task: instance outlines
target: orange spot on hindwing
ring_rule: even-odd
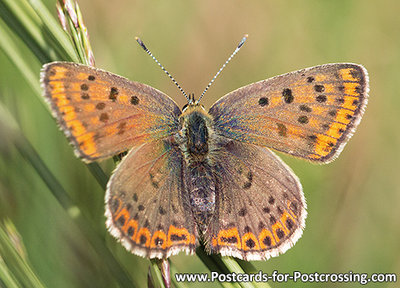
[[[174,245],[184,244],[187,245],[191,244],[192,238],[190,234],[186,228],[178,228],[172,225],[171,225],[168,230],[167,247],[170,247]]]
[[[136,236],[135,242],[141,246],[148,247],[150,246],[151,236],[151,234],[148,228],[141,227],[143,228],[140,228]]]
[[[128,236],[132,241],[136,241],[135,240],[138,230],[138,224],[136,220],[132,219],[131,219],[124,225],[123,230]]]
[[[263,229],[259,235],[258,237],[261,250],[265,250],[276,245],[276,243],[275,239],[273,235],[270,230],[264,229]]]
[[[273,226],[272,224],[272,231],[276,241],[276,243],[279,243],[288,233],[285,227],[280,222],[276,222]]]
[[[296,222],[295,218],[293,217],[285,210],[281,217],[280,216],[280,221],[284,226],[285,230],[289,232],[293,231],[294,226]]]
[[[150,244],[150,248],[157,248],[166,249],[167,245],[167,235],[162,231],[155,231],[152,236],[151,242]]]
[[[118,228],[119,226],[123,231],[123,228],[127,223],[130,217],[130,214],[126,208],[123,208],[119,210],[114,218],[114,222]]]
[[[246,233],[242,236],[242,248],[244,251],[255,250],[260,250],[260,245],[259,245],[257,237],[252,233],[250,232]]]
[[[233,246],[237,248],[237,249],[241,249],[241,242],[237,228],[231,228],[226,230],[222,230],[218,233],[217,240],[213,242],[214,246]]]

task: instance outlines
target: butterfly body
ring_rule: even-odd
[[[183,113],[179,117],[179,130],[173,137],[173,142],[178,144],[179,152],[183,161],[181,163],[185,181],[183,181],[185,195],[182,199],[188,199],[188,205],[196,224],[196,231],[203,235],[213,214],[215,207],[215,198],[216,188],[214,176],[215,164],[214,158],[216,143],[218,138],[214,132],[212,120],[211,116],[205,111],[204,107],[198,104],[190,104],[183,109]]]
[[[360,121],[367,103],[368,91],[368,74],[361,65],[347,63],[327,64],[288,73],[242,87],[224,96],[213,105],[208,112],[198,102],[191,102],[181,111],[171,98],[154,88],[96,68],[67,62],[52,62],[43,67],[41,79],[45,97],[61,127],[75,148],[77,154],[86,161],[100,160],[131,149],[119,164],[109,180],[105,197],[107,225],[111,233],[132,253],[149,258],[165,258],[183,251],[193,254],[201,240],[208,252],[250,260],[263,260],[284,253],[299,239],[305,226],[306,204],[300,182],[294,173],[269,148],[318,163],[326,163],[336,158],[351,136]]]

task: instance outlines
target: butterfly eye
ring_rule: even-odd
[[[186,104],[182,107],[182,112],[187,108],[189,104],[188,103]]]

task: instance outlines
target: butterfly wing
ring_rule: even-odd
[[[367,72],[362,66],[354,64],[326,64],[278,76],[242,87],[224,96],[212,106],[209,113],[213,116],[217,131],[223,136],[240,141],[268,147],[299,157],[322,163],[326,163],[337,157],[359,123],[366,107],[368,94],[368,77]]]
[[[76,149],[76,154],[85,160],[90,161],[111,156],[126,150],[142,143],[167,137],[175,132],[177,128],[177,119],[181,112],[173,100],[161,92],[144,84],[130,81],[120,76],[92,67],[74,63],[64,62],[54,62],[42,66],[41,81],[45,92],[44,96],[51,106],[53,112],[61,127]]]
[[[220,150],[215,171],[218,180],[214,218],[210,222],[206,235],[207,249],[213,253],[219,253],[223,256],[232,256],[246,260],[263,260],[283,253],[292,246],[301,236],[305,225],[306,211],[306,205],[300,182],[288,166],[283,163],[276,155],[266,148],[261,147],[232,140]]]
[[[182,156],[179,148],[167,140],[162,140],[144,144],[129,152],[119,165],[109,181],[106,196],[106,207],[107,225],[112,235],[119,239],[128,250],[139,256],[153,258],[166,258],[183,250],[189,253],[193,253],[196,246],[196,231],[195,224],[186,200],[182,180]]]

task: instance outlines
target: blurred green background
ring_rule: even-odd
[[[249,38],[241,51],[225,70],[203,99],[203,104],[208,108],[221,96],[246,84],[302,68],[333,62],[352,62],[365,65],[370,75],[370,95],[368,107],[359,127],[339,158],[329,165],[319,166],[282,155],[283,160],[291,166],[302,182],[308,205],[308,216],[303,236],[294,247],[282,255],[264,262],[252,262],[256,267],[267,273],[277,270],[281,273],[300,272],[355,272],[364,273],[391,272],[400,274],[400,151],[400,87],[400,1],[248,1],[226,0],[215,1],[161,0],[112,1],[79,0],[96,60],[96,66],[152,86],[165,92],[182,106],[186,100],[171,82],[135,42],[134,37],[139,36],[188,93],[200,94],[211,78],[233,50],[243,35],[249,33]],[[13,137],[5,127],[9,124],[6,112],[0,111],[0,221],[10,218],[21,236],[30,264],[44,285],[48,287],[119,287],[103,259],[72,220],[76,215],[76,209],[65,210],[55,199],[36,171],[15,148],[11,141]],[[93,231],[105,237],[120,265],[126,269],[139,287],[147,283],[148,260],[130,254],[109,235],[104,224],[104,189],[97,183],[85,164],[76,158],[64,135],[59,130],[48,109],[22,77],[20,73],[0,50],[0,102],[17,122],[22,132],[89,222]],[[171,258],[179,272],[205,272],[209,271],[197,257],[181,254]],[[269,283],[273,287],[362,287],[354,283]],[[40,64],[26,48],[26,61],[37,70],[38,86]],[[100,164],[109,176],[115,165],[111,159]],[[396,283],[375,284],[365,287],[398,287]],[[47,0],[46,5],[56,16],[55,1]],[[188,287],[205,287],[205,283],[186,283]]]

